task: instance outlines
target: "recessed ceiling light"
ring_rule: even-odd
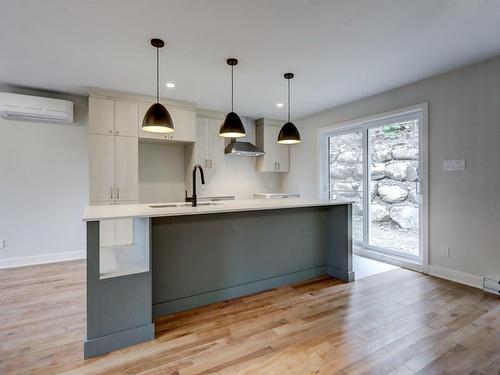
[[[175,83],[171,82],[167,82],[169,83],[166,83],[166,87],[171,88],[175,88]]]
[[[279,108],[281,108],[285,105],[282,103],[278,103],[275,105]]]

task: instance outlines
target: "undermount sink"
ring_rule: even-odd
[[[191,203],[187,202],[188,203],[170,204],[161,204],[151,205],[148,207],[153,208],[166,208],[185,207],[191,207],[192,205]],[[198,202],[198,206],[207,206],[222,205],[222,203],[208,202]]]

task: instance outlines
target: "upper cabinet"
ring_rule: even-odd
[[[142,121],[146,112],[153,103],[140,102],[139,105],[138,115],[136,124],[138,130],[139,138],[160,140],[167,141],[190,142],[196,142],[196,112],[169,106],[167,108],[172,118],[174,125],[174,132],[170,133],[157,133],[147,132],[142,130]]]
[[[137,137],[137,122],[138,104],[133,102],[116,100],[107,98],[95,97],[91,96],[89,99],[89,133],[93,134],[108,135],[116,135]]]
[[[265,155],[256,157],[256,170],[262,172],[288,172],[290,163],[289,149],[289,145],[282,145],[277,143],[277,140],[280,129],[283,124],[281,122],[265,119],[260,119],[256,121],[256,146],[264,150]]]
[[[109,99],[94,97],[90,96],[89,99],[89,133],[93,134],[112,135],[114,134],[114,99]]]
[[[209,171],[212,170],[223,169],[224,165],[224,158],[225,138],[219,136],[219,129],[222,120],[202,117],[198,117],[197,120],[196,156],[196,160],[204,169]]]
[[[115,100],[115,106],[114,110],[115,118],[115,135],[129,136],[138,137],[138,130],[136,120],[138,113],[138,103]]]

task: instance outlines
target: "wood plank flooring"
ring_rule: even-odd
[[[500,298],[472,288],[402,269],[393,270],[348,284],[326,277],[196,309],[156,320],[157,335],[155,340],[89,360],[83,360],[83,339],[85,331],[85,266],[83,261],[68,262],[4,270],[0,270],[0,374],[178,374],[387,374],[500,374]]]

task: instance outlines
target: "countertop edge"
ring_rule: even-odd
[[[265,211],[269,210],[301,208],[342,205],[354,203],[351,201],[347,201],[325,202],[321,201],[279,202],[272,202],[272,204],[266,200],[259,200],[259,205],[253,206],[251,205],[238,207],[237,203],[225,204],[221,206],[197,207],[182,207],[174,208],[174,210],[157,208],[150,208],[149,204],[137,205],[120,205],[98,206],[90,206],[85,209],[82,221],[84,222],[104,220],[138,218],[170,217],[175,216],[190,216],[195,215],[218,214],[236,212]],[[142,205],[144,212],[127,212],[114,214],[107,214],[93,215],[87,212],[94,207],[98,207],[102,208],[106,207],[112,210],[126,209],[128,206],[134,206],[138,211]],[[153,210],[159,210],[155,213]]]

